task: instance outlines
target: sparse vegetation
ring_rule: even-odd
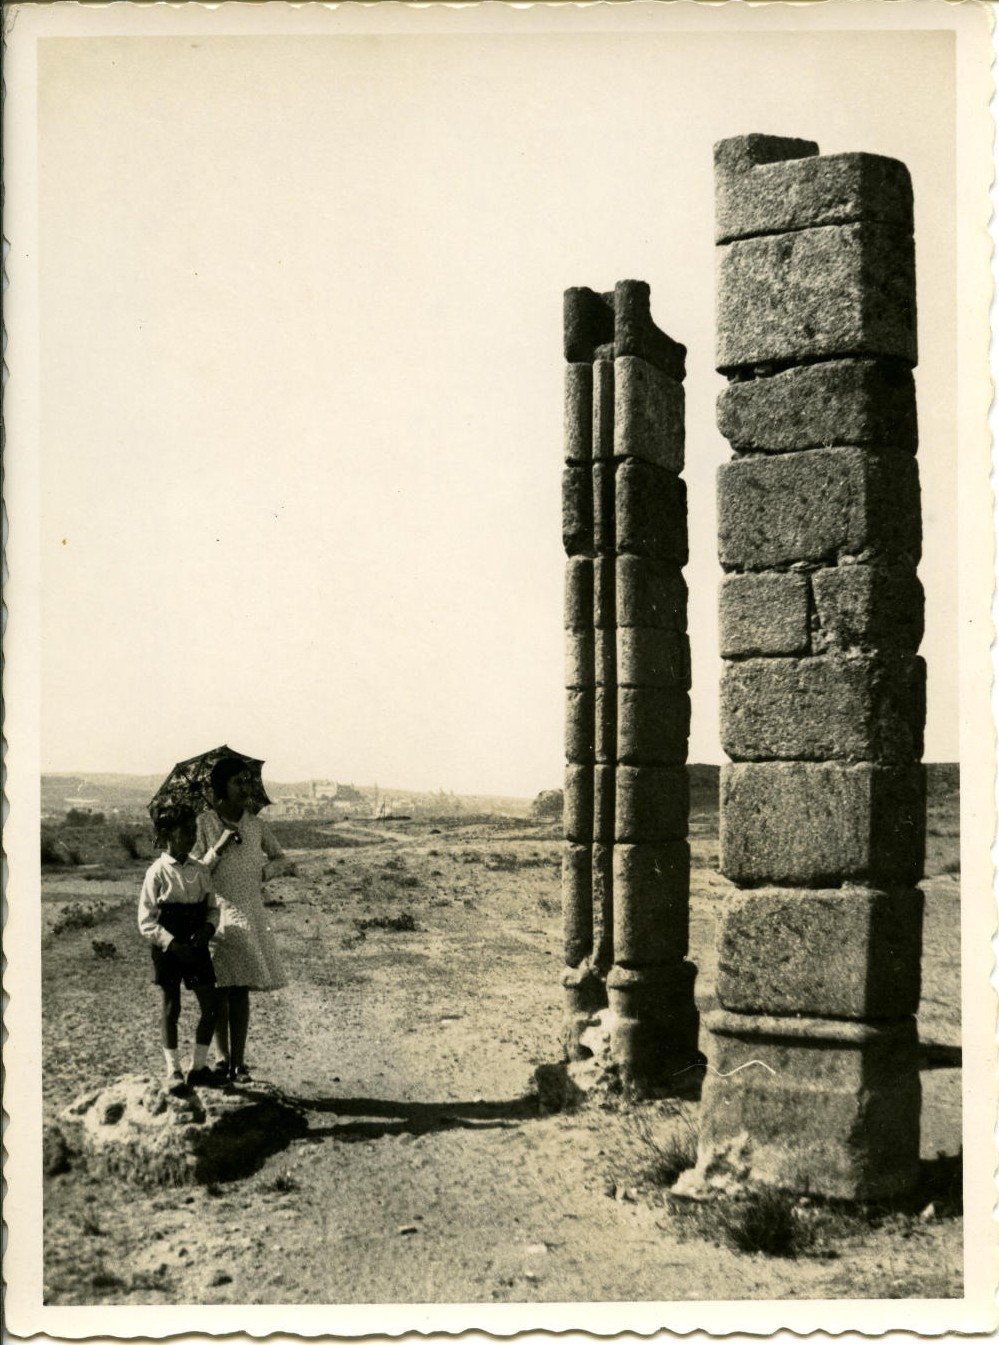
[[[647,1109],[638,1108],[624,1113],[626,1126],[639,1147],[641,1157],[633,1176],[636,1181],[658,1187],[671,1187],[682,1173],[696,1164],[698,1135],[697,1128],[689,1113],[682,1104],[664,1104],[666,1114],[656,1116],[657,1125]]]
[[[66,812],[66,824],[71,827],[99,827],[103,826],[105,819],[103,812],[93,812],[72,808]]]
[[[141,858],[138,843],[138,839],[134,832],[126,830],[120,830],[118,833],[118,841],[128,858],[132,860],[137,860]]]
[[[414,932],[418,930],[419,926],[410,910],[405,910],[396,916],[383,916],[355,919],[354,924],[356,929],[362,934],[371,929],[393,932]]]
[[[65,858],[54,838],[42,832],[40,843],[40,859],[42,866],[51,866],[63,864]]]
[[[761,1253],[768,1256],[791,1257],[797,1256],[811,1245],[813,1234],[809,1225],[800,1217],[796,1197],[785,1191],[763,1188],[740,1199],[719,1203],[716,1212],[726,1239],[733,1249],[745,1253]]]
[[[98,924],[105,914],[104,908],[99,905],[73,902],[67,905],[53,924],[50,931],[53,936],[58,936],[73,931],[91,928]]]

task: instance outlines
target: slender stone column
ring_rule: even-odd
[[[567,436],[568,471],[585,462],[584,443],[591,461],[592,665],[593,704],[592,775],[585,785],[582,758],[568,756],[564,900],[567,932],[567,1050],[572,1059],[588,1005],[601,1002],[591,978],[611,1000],[612,1053],[624,1079],[639,1089],[668,1084],[697,1059],[697,1019],[693,994],[694,967],[686,961],[689,893],[686,754],[689,723],[689,649],[686,631],[686,590],[681,571],[687,557],[683,397],[684,349],[654,326],[647,284],[625,280],[609,295],[581,289],[566,292],[565,351],[568,364]],[[583,634],[571,631],[570,665],[578,682],[569,697],[582,690]],[[567,550],[584,534],[574,519],[585,510],[581,471],[577,505],[568,506]],[[589,439],[583,426],[585,386],[591,410]],[[592,820],[587,889],[585,825]],[[576,933],[588,919],[589,942]],[[569,567],[581,564],[570,550]]]
[[[587,1054],[578,1041],[594,1013],[607,1001],[604,985],[594,966],[593,866],[596,693],[594,606],[593,353],[594,326],[613,324],[600,297],[585,289],[566,292],[564,309],[565,371],[565,430],[563,482],[563,541],[566,552],[564,615],[566,650],[566,687],[563,874],[562,903],[566,967],[562,979],[565,996],[564,1047],[570,1061]]]
[[[904,164],[869,154],[819,155],[812,142],[750,136],[721,142],[715,150],[718,259],[718,366],[731,380],[719,400],[719,425],[735,452],[718,479],[719,550],[725,574],[720,599],[723,746],[731,759],[721,777],[721,869],[740,889],[719,921],[717,995],[721,1008],[709,1018],[710,1044],[698,1166],[684,1185],[704,1188],[717,1174],[840,1198],[879,1199],[910,1188],[918,1172],[920,1099],[915,1014],[919,998],[925,800],[922,755],[925,669],[916,652],[922,633],[922,592],[916,574],[921,535],[912,367],[917,357],[911,184]]]

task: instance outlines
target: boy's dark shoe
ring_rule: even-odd
[[[166,1089],[168,1093],[174,1096],[182,1096],[186,1094],[188,1090],[188,1086],[182,1073],[178,1070],[172,1070],[168,1075],[166,1079]]]
[[[234,1083],[248,1083],[252,1082],[252,1074],[245,1064],[241,1064],[230,1069],[229,1076]]]
[[[186,1079],[188,1087],[205,1087],[214,1088],[220,1086],[220,1080],[218,1075],[206,1066],[197,1069],[193,1069],[188,1072]]]

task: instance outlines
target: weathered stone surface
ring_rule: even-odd
[[[764,883],[823,887],[845,881],[900,885],[914,884],[923,877],[926,801],[924,769],[918,764],[895,767],[829,762],[767,761],[723,766],[721,771],[720,868],[731,881],[748,886]]]
[[[563,849],[562,868],[562,913],[565,962],[570,967],[577,967],[592,954],[593,936],[592,852],[590,844],[566,844]]]
[[[303,1110],[271,1086],[256,1084],[251,1093],[244,1089],[231,1092],[210,1088],[189,1089],[183,1096],[174,1096],[149,1075],[125,1075],[106,1087],[84,1094],[60,1114],[60,1121],[93,1168],[144,1186],[172,1186],[226,1180],[249,1175],[309,1128]]]
[[[598,684],[595,694],[595,760],[602,764],[615,764],[617,756],[617,692],[613,683]]]
[[[593,951],[592,960],[595,967],[605,973],[614,961],[613,935],[614,888],[613,875],[613,849],[611,845],[595,844],[592,848],[593,936]]]
[[[847,657],[828,655],[813,658],[749,660],[730,663],[723,670],[721,685],[721,732],[724,751],[733,761],[778,759],[865,761],[884,764],[906,764],[922,757],[925,710],[925,664],[916,656],[885,653]]]
[[[563,829],[566,840],[585,845],[592,841],[594,826],[594,767],[569,763],[565,766],[564,777]]]
[[[582,1045],[581,1040],[595,1017],[606,1004],[606,990],[604,980],[588,961],[564,968],[561,978],[564,996],[565,1011],[562,1040],[566,1058],[571,1061],[577,1061],[589,1057],[590,1051]],[[552,1100],[555,1106],[564,1105],[564,1093],[557,1099]]]
[[[685,840],[688,832],[689,800],[689,783],[685,766],[617,766],[616,779],[615,837],[618,842],[633,843],[645,842],[658,843],[674,840]]]
[[[722,582],[719,599],[720,650],[723,657],[748,656],[805,655],[811,651],[809,593],[808,579],[802,574],[764,572],[728,575]]]
[[[567,630],[590,630],[593,626],[593,600],[594,594],[593,561],[580,555],[567,558],[565,569],[564,596],[564,625]]]
[[[612,845],[615,838],[615,767],[611,765],[598,765],[594,768],[593,811],[593,825],[592,838],[595,842],[605,845]]]
[[[813,647],[817,652],[825,648],[896,649],[915,653],[922,639],[924,626],[924,597],[922,587],[911,564],[896,565],[843,565],[819,569],[810,578],[817,624],[813,634]]]
[[[616,358],[632,356],[642,359],[658,367],[674,380],[682,381],[685,374],[685,347],[668,336],[652,321],[650,310],[650,286],[644,281],[624,280],[617,283],[614,293],[615,324],[614,349]]]
[[[613,557],[598,557],[593,563],[593,595],[594,623],[596,627],[604,629],[616,627],[615,561]]]
[[[743,239],[718,248],[717,367],[722,373],[762,364],[860,356],[894,357],[914,366],[917,358],[914,250],[911,235],[879,221],[804,229],[793,233]]]
[[[620,686],[678,688],[686,690],[690,687],[690,659],[689,644],[686,634],[676,631],[638,627],[619,627],[617,634],[617,679]]]
[[[901,1018],[916,1012],[919,1002],[923,895],[918,889],[885,891],[849,887],[830,890],[759,889],[729,898],[719,926],[716,995],[726,1009],[749,1013],[860,1019]]]
[[[565,291],[563,307],[565,359],[571,362],[587,362],[600,357],[635,356],[649,361],[678,381],[684,378],[686,348],[662,332],[652,320],[650,310],[650,288],[646,282],[634,280],[619,281],[613,292],[598,293],[586,287],[574,287]]]
[[[674,564],[657,563],[642,556],[620,555],[616,563],[616,586],[617,625],[625,627],[653,627],[684,632],[687,627],[687,587],[679,568]]]
[[[684,387],[647,361],[624,355],[615,361],[614,388],[613,453],[619,458],[637,457],[674,472],[682,472],[684,463]]]
[[[615,549],[615,465],[609,461],[599,461],[593,463],[592,474],[593,547],[598,556],[612,556]]]
[[[594,760],[595,740],[595,691],[590,688],[573,688],[566,691],[565,738],[565,757],[567,762],[579,764],[592,764]]]
[[[565,687],[570,688],[589,687],[595,685],[594,646],[594,632],[590,630],[571,630],[564,632],[564,645]]]
[[[617,680],[616,667],[616,634],[612,628],[600,627],[594,630],[595,679],[597,684],[606,687],[612,687]]]
[[[640,460],[627,460],[618,465],[616,477],[616,545],[619,551],[684,565],[687,559],[687,517],[686,488],[683,479],[670,472]]]
[[[918,1174],[920,1092],[916,1025],[912,1018],[878,1025],[824,1019],[761,1017],[720,1011],[704,1016],[709,1032],[709,1066],[702,1097],[699,1163],[688,1184],[710,1185],[709,1173],[723,1178],[718,1161],[737,1140],[746,1162],[745,1181],[833,1198],[859,1200],[881,1200],[910,1190]]]
[[[593,373],[591,439],[592,457],[596,460],[610,461],[614,455],[615,429],[615,360],[600,358],[592,366]]]
[[[702,1071],[692,1069],[701,1059],[697,1049],[699,1020],[693,989],[697,969],[686,960],[667,964],[638,968],[613,967],[607,978],[607,991],[611,1017],[611,1052],[624,1082],[640,1092],[653,1087],[673,1095],[690,1094],[699,1084]]]
[[[564,454],[566,462],[578,464],[589,464],[592,458],[593,386],[593,369],[590,363],[575,363],[566,365],[564,384]]]
[[[750,133],[742,136],[726,138],[715,143],[713,150],[714,165],[716,177],[745,173],[760,165],[819,156],[819,147],[817,142],[795,137],[784,137],[761,133]]]
[[[657,844],[615,844],[613,855],[614,907],[614,962],[623,966],[678,961],[686,956],[688,941],[689,881],[689,847],[684,840]]]
[[[848,557],[864,559],[905,557],[914,564],[920,558],[921,538],[918,471],[915,458],[892,449],[875,455],[857,447],[812,450],[783,457],[740,459],[721,465],[718,474],[719,557],[724,568],[755,570],[781,567],[797,562],[829,563]]]
[[[619,687],[617,694],[617,758],[620,763],[630,765],[660,765],[681,764],[686,761],[690,718],[690,702],[688,694],[670,689]]]
[[[614,340],[614,317],[613,296],[596,292],[587,287],[571,287],[564,292],[563,307],[563,338],[565,359],[570,362],[588,362],[593,360],[596,347]]]
[[[562,478],[562,532],[565,551],[570,556],[592,553],[593,548],[593,495],[592,474],[589,468],[576,465],[569,465],[564,468]]]
[[[736,450],[775,453],[831,446],[866,446],[915,452],[918,440],[914,381],[911,370],[900,363],[861,359],[827,361],[794,367],[770,375],[729,384],[717,399],[718,428]]]
[[[716,242],[827,225],[840,225],[876,219],[911,234],[913,227],[913,200],[910,176],[904,164],[894,159],[866,153],[851,153],[751,162],[751,153],[740,158],[730,153],[716,158]]]

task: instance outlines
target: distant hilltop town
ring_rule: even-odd
[[[264,778],[265,787],[272,802],[266,811],[266,817],[289,819],[385,818],[434,814],[439,816],[484,811],[526,816],[530,800],[497,796],[461,796],[443,789],[422,792],[374,785],[360,786],[328,779],[316,779],[284,784]],[[88,774],[50,773],[41,776],[41,809],[43,820],[58,821],[72,813],[77,821],[96,817],[147,818],[147,805],[164,777],[103,773]]]

